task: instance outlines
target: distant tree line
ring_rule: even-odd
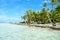
[[[22,16],[22,18],[23,18],[25,22],[29,23],[34,22],[40,22],[44,24],[47,23],[52,23],[54,26],[55,23],[59,23],[60,21],[60,0],[50,0],[51,2],[51,3],[44,2],[44,3],[43,7],[41,11],[36,11],[38,12],[34,11],[33,11],[30,9],[26,11],[25,15]],[[52,5],[52,10],[51,10],[48,8],[47,7],[50,3]],[[54,8],[54,5],[56,5],[56,8]]]

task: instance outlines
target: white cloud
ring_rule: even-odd
[[[20,18],[16,17],[9,17],[5,15],[0,15],[0,20],[2,20],[6,22],[17,22],[21,19]]]

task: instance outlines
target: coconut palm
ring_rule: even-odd
[[[27,19],[28,23],[32,22],[31,21],[31,19],[32,9],[31,11],[30,9],[26,11]]]
[[[53,14],[53,10],[55,3],[56,5],[56,0],[51,0],[52,8],[52,14]],[[55,26],[56,26],[54,19],[52,18],[51,20],[54,27]],[[53,17],[53,15],[51,16]],[[53,20],[52,21],[52,19],[53,19]]]
[[[58,6],[55,8],[55,12],[57,13],[54,14],[57,14],[55,18],[56,18],[56,21],[60,22],[60,6]]]
[[[46,1],[43,6],[44,7],[46,11],[46,15],[47,21],[48,23],[48,21],[52,23],[50,17],[49,13],[48,12],[49,9],[47,7],[48,4],[47,1]]]

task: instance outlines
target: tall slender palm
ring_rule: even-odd
[[[47,4],[46,1],[43,6],[44,8],[42,10],[42,23],[45,23],[46,12],[46,8]]]
[[[48,18],[48,20],[51,24],[52,22],[50,16],[48,12],[47,4],[48,6],[47,0],[44,4],[44,8],[47,9],[47,12],[46,12],[48,16],[47,15]]]
[[[56,5],[56,0],[51,0],[52,8],[52,12],[53,14],[53,10],[55,3]],[[52,20],[53,26],[56,26],[55,22],[52,18],[51,22]]]
[[[47,6],[48,5],[47,0],[44,4],[45,9],[47,9],[48,9]],[[46,12],[48,16],[48,20],[51,22],[50,16],[49,15],[48,10],[46,11],[48,12]]]

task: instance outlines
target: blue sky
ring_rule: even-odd
[[[22,21],[21,16],[24,15],[24,14],[27,9],[31,9],[35,11],[38,11],[42,9],[43,5],[43,3],[47,1],[47,0],[0,0],[0,22],[15,22]],[[48,5],[49,8],[52,8],[50,7],[52,6]],[[50,3],[50,1],[48,0],[48,3]]]

